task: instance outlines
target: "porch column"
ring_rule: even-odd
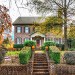
[[[45,36],[44,38],[44,43],[45,41]]]
[[[41,39],[40,41],[40,47],[41,45]]]
[[[32,42],[32,37],[30,38],[31,40]]]

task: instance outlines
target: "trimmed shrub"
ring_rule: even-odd
[[[50,41],[46,41],[44,44],[44,46],[55,46],[57,44],[54,42]]]
[[[42,48],[40,49],[45,50],[45,46],[44,45],[40,47]]]
[[[75,52],[68,52],[64,54],[64,59],[65,59],[67,64],[74,65],[75,65]]]
[[[58,49],[56,49],[56,46],[51,46],[51,49],[49,46],[49,55],[50,59],[54,61],[55,63],[56,64],[60,63],[60,53]],[[55,50],[52,50],[53,49]]]
[[[64,44],[56,44],[56,47],[61,48],[59,49],[64,50]]]
[[[36,43],[34,41],[28,40],[24,42],[24,46],[27,46],[31,47],[36,45]]]
[[[44,50],[45,50],[45,47],[48,46],[48,50],[49,50],[49,46],[55,46],[57,44],[55,42],[51,41],[46,41],[41,48]]]
[[[61,63],[60,62],[60,52],[52,52],[51,55],[51,59],[54,60],[55,64]]]
[[[20,64],[27,64],[28,63],[30,58],[31,58],[31,49],[28,47],[24,47],[20,53],[19,52],[19,56]]]
[[[25,46],[22,44],[14,44],[13,47],[16,48],[23,48]]]

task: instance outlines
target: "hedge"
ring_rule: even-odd
[[[25,46],[22,44],[14,44],[13,47],[16,48],[23,48]]]
[[[31,58],[31,48],[24,47],[20,53],[19,52],[19,56],[20,64],[27,64],[28,63],[30,58]]]
[[[56,46],[56,43],[52,41],[47,41],[42,45],[41,49],[45,50],[45,47],[48,46],[48,47],[51,46]]]
[[[49,47],[49,56],[51,60],[53,60],[55,64],[61,63],[60,62],[60,52],[58,51],[54,51],[56,52],[52,51]]]
[[[24,46],[27,46],[31,47],[36,45],[36,43],[34,41],[28,40],[24,42]]]

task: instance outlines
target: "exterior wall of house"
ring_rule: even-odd
[[[24,27],[28,25],[25,25],[14,25],[14,43],[17,44],[17,38],[20,38],[21,40],[21,44],[23,44],[25,40],[25,38],[29,38],[31,41],[31,34],[34,32],[33,25],[29,25],[28,24],[29,29],[29,33],[25,33],[24,31]],[[61,37],[59,38],[58,38],[52,34],[50,33],[49,33],[44,36],[46,37],[41,37],[43,38],[39,40],[41,40],[41,46],[44,42],[45,41],[50,41],[50,40],[54,41],[58,43],[63,43],[63,41]],[[17,33],[17,27],[20,26],[21,28],[21,33]],[[40,34],[39,33],[39,35],[40,35]],[[37,36],[37,35],[36,34],[36,36]]]
[[[21,33],[17,33],[17,28],[19,25],[16,26],[15,24],[14,29],[14,41],[16,45],[17,39],[19,36],[21,39],[21,43],[24,43],[25,38],[29,38],[30,40],[30,35],[33,31],[33,27],[29,26],[30,31],[28,32],[30,33],[26,33],[25,34],[24,29],[25,26],[20,25],[21,29]]]

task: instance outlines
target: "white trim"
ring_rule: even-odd
[[[45,37],[46,36],[38,32],[33,34],[32,33],[31,38],[37,36]]]
[[[41,45],[41,39],[40,41],[40,47]]]

